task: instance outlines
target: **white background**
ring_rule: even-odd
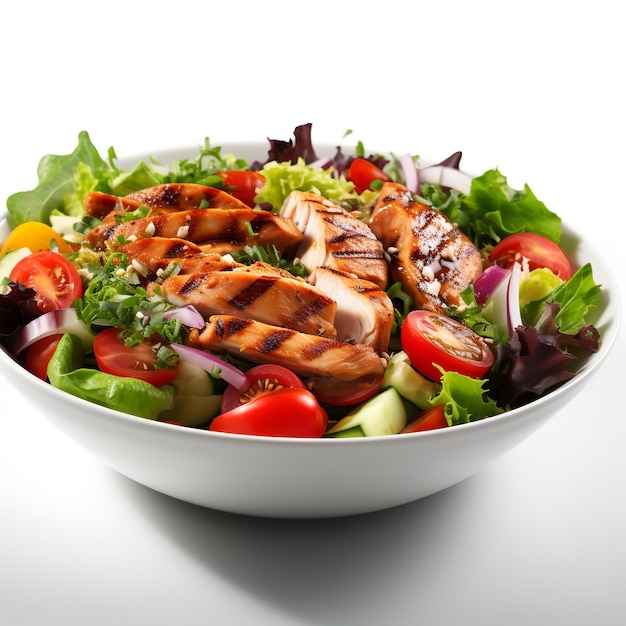
[[[312,121],[314,141],[338,142],[348,128],[371,149],[410,151],[438,159],[462,149],[466,169],[481,171],[497,165],[514,186],[528,182],[537,196],[605,254],[623,288],[623,247],[625,109],[623,24],[615,2],[344,2],[109,2],[96,4],[65,2],[3,3],[1,18],[0,196],[34,187],[40,156],[72,152],[80,130],[87,130],[102,154],[113,145],[120,157],[211,140],[290,138],[295,125]],[[282,521],[238,517],[190,506],[150,491],[109,470],[52,427],[0,380],[0,623],[9,626],[131,624],[483,624],[616,625],[626,623],[626,511],[624,507],[626,421],[621,403],[623,335],[589,388],[531,438],[475,476],[449,490],[398,509],[360,517],[320,521]]]

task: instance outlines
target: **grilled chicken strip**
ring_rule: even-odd
[[[323,266],[354,274],[359,277],[373,282],[384,289],[388,280],[388,266],[384,259],[382,244],[378,241],[369,226],[329,200],[310,192],[294,191],[287,198],[280,211],[282,217],[292,220],[303,234],[303,240],[298,247],[296,254],[310,273],[314,268]]]
[[[256,244],[274,244],[280,252],[297,245],[304,237],[292,221],[274,215],[266,211],[249,208],[240,209],[200,209],[180,211],[143,218],[115,224],[102,224],[91,230],[86,237],[86,243],[97,250],[114,249],[119,245],[120,237],[126,242],[153,236],[178,238],[197,244],[205,251],[215,251],[221,253]]]
[[[416,307],[438,312],[461,303],[460,293],[482,273],[483,267],[481,254],[468,237],[452,224],[444,214],[428,206],[413,200],[409,191],[402,185],[395,183],[385,183],[381,188],[380,193],[372,211],[369,223],[377,238],[382,242],[390,257],[391,274],[394,280],[401,283],[404,291],[413,298]]]
[[[123,197],[96,191],[85,193],[83,200],[84,214],[102,220],[104,220],[112,214],[123,215],[123,213],[136,210],[141,204],[140,202]]]
[[[262,263],[249,267],[245,266],[170,276],[163,280],[160,287],[164,297],[177,306],[193,305],[206,320],[213,314],[232,315],[323,337],[336,337],[335,322],[336,302],[314,286],[288,274],[273,271]]]
[[[337,330],[337,339],[343,341],[353,341],[357,343],[370,345],[380,354],[388,349],[394,318],[394,307],[386,292],[374,283],[345,272],[330,268],[321,267],[316,269],[308,276],[307,281],[314,285],[338,303],[335,319],[335,326]]]
[[[258,364],[271,363],[283,365],[303,377],[330,377],[346,381],[351,381],[366,377],[381,376],[384,372],[383,362],[371,346],[337,341],[238,317],[222,315],[211,316],[202,332],[194,328],[188,337],[187,344],[201,349],[226,352]]]
[[[125,253],[138,271],[150,281],[156,280],[162,272],[170,267],[174,262],[177,266],[175,274],[187,274],[208,271],[223,270],[241,266],[241,264],[229,260],[216,253],[204,253],[201,247],[188,241],[179,238],[155,237],[148,237],[117,246],[117,251]]]
[[[97,191],[86,193],[83,199],[84,214],[95,217],[108,223],[114,221],[115,217],[134,210],[143,205],[150,207],[149,216],[184,210],[214,208],[248,208],[246,205],[227,192],[213,187],[192,183],[169,183],[155,186],[134,192],[125,196],[119,196]]]
[[[140,190],[126,195],[126,200],[137,202],[141,205],[146,205],[154,209],[154,213],[204,208],[237,209],[249,208],[247,205],[225,191],[217,188],[195,183],[168,183]]]

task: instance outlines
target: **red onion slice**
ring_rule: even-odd
[[[170,310],[163,314],[164,319],[178,319],[183,324],[188,327],[202,329],[205,325],[205,321],[203,317],[193,305],[188,305]]]
[[[521,276],[521,264],[516,261],[511,269],[511,274],[507,290],[507,309],[509,334],[512,335],[516,328],[522,325],[519,296]]]
[[[410,192],[419,193],[419,184],[418,171],[414,161],[410,154],[406,153],[398,157],[398,158],[405,180],[405,185]]]
[[[17,355],[40,339],[56,334],[71,333],[78,335],[82,341],[86,352],[90,351],[93,344],[93,333],[78,317],[75,309],[69,308],[47,312],[36,318],[24,326],[16,333],[15,340],[11,347],[12,354]]]
[[[510,275],[510,270],[497,265],[493,265],[486,268],[474,283],[474,291],[476,303],[482,307],[504,279]]]
[[[466,195],[470,193],[472,177],[456,168],[439,165],[435,165],[420,169],[418,173],[420,183],[438,184],[442,186],[454,189]]]
[[[246,374],[232,365],[209,353],[193,347],[175,343],[170,345],[179,355],[183,359],[194,365],[199,367],[210,373],[214,373],[218,371],[221,378],[228,383],[233,385],[236,389],[241,389],[246,381]]]
[[[324,169],[328,169],[333,163],[331,157],[322,157],[308,164],[307,163],[307,167]]]

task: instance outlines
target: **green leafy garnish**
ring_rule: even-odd
[[[399,282],[394,282],[386,291],[387,295],[391,300],[394,306],[394,319],[392,327],[392,334],[397,334],[411,309],[413,302],[412,298],[402,290],[402,284]]]
[[[95,275],[89,282],[82,299],[77,306],[78,315],[87,324],[97,324],[111,326],[138,333],[141,337],[150,338],[156,333],[169,342],[180,342],[184,329],[180,321],[174,318],[166,319],[163,313],[176,307],[164,299],[157,286],[154,286],[154,293],[150,296],[141,284],[138,277],[129,264],[126,255],[114,252],[108,259],[103,267],[86,266]]]
[[[256,262],[262,262],[286,271],[297,277],[306,278],[308,271],[304,265],[296,260],[290,261],[282,257],[276,247],[272,244],[255,244],[252,246],[246,246],[242,249],[231,252],[230,254],[235,261],[246,265],[250,265]]]

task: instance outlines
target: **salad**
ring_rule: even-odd
[[[0,250],[0,340],[9,354],[34,375],[69,394],[139,417],[214,431],[264,436],[333,438],[395,435],[449,427],[494,416],[538,399],[574,376],[589,354],[599,350],[601,336],[589,320],[601,297],[589,263],[575,267],[560,246],[561,220],[530,191],[512,189],[497,168],[473,178],[462,170],[460,152],[434,165],[422,165],[419,155],[367,152],[362,142],[318,156],[311,138],[311,123],[296,127],[292,140],[269,140],[267,157],[253,162],[225,152],[206,139],[196,158],[162,164],[153,159],[120,169],[113,147],[104,159],[83,130],[71,155],[45,155],[38,168],[39,184],[32,190],[15,193],[7,199],[9,233]]]

